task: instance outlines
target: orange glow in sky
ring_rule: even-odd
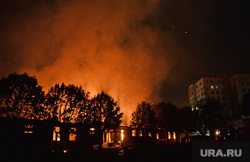
[[[113,97],[119,104],[124,115],[124,124],[129,124],[129,119],[131,114],[139,103],[145,100],[149,102],[158,100],[157,93],[149,98],[155,87],[159,87],[163,80],[167,78],[172,65],[167,56],[162,44],[159,41],[161,35],[148,24],[144,22],[148,15],[157,9],[157,3],[153,1],[148,1],[142,4],[138,1],[129,1],[119,2],[114,0],[107,3],[101,0],[97,1],[92,1],[69,1],[59,2],[54,10],[47,6],[40,7],[42,11],[36,12],[32,15],[26,15],[20,28],[10,35],[12,43],[18,44],[22,49],[22,55],[25,59],[19,69],[18,73],[26,72],[30,75],[36,76],[40,84],[46,91],[56,83],[60,83],[80,85],[92,94],[89,96],[93,96],[102,91],[105,91]],[[19,32],[24,29],[26,32]]]

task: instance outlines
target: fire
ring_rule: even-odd
[[[22,23],[22,29],[30,29],[23,33],[18,27],[16,30],[16,35],[11,35],[9,40],[13,40],[14,44],[20,48],[22,61],[22,66],[17,68],[17,72],[26,72],[37,77],[39,84],[46,90],[56,83],[60,83],[80,85],[90,92],[90,97],[104,90],[118,101],[124,116],[123,121],[125,126],[129,124],[130,116],[140,102],[145,100],[152,96],[149,100],[159,100],[158,94],[160,93],[159,85],[166,80],[173,65],[169,60],[168,52],[165,51],[166,45],[162,43],[161,36],[157,30],[153,30],[149,25],[143,23],[150,13],[157,10],[158,4],[153,1],[146,1],[143,5],[137,1],[130,1],[126,2],[116,1],[111,1],[114,8],[110,7],[111,2],[99,1],[97,3],[90,0],[84,1],[73,1],[57,2],[55,13],[46,12],[47,16],[41,16],[28,19],[27,23]],[[52,8],[44,8],[51,12],[55,10]],[[168,43],[173,48],[170,40]],[[45,13],[39,12],[33,15]],[[33,28],[33,26],[39,26],[39,28]],[[134,29],[134,24],[138,24]],[[39,17],[48,17],[42,19]]]

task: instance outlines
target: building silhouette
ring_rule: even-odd
[[[212,99],[216,100],[223,106],[230,107],[231,109],[230,115],[235,115],[239,113],[239,107],[242,101],[244,94],[246,94],[249,90],[250,92],[250,74],[235,74],[231,75],[223,74],[225,75],[216,76],[214,75],[210,77],[204,77],[199,80],[195,83],[190,85],[188,89],[189,101],[189,103],[192,109],[193,110],[198,108],[196,107],[199,102],[207,102],[208,99]]]

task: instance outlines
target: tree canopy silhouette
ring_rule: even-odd
[[[245,116],[250,116],[250,91],[249,89],[248,93],[247,93],[244,95],[240,106],[241,114]]]
[[[168,103],[162,102],[158,104],[153,106],[153,109],[156,115],[157,121],[157,123],[158,127],[163,128],[166,130],[170,131],[174,131],[179,130],[179,118],[178,111],[176,106],[170,102]]]
[[[45,99],[44,92],[42,91],[42,87],[38,85],[37,79],[34,77],[28,76],[25,72],[24,74],[20,74],[12,73],[14,74],[10,74],[7,78],[2,78],[0,81],[0,116],[3,117],[14,118],[37,119],[45,119],[49,118],[49,116],[45,109],[43,104]]]
[[[148,131],[157,129],[156,128],[157,120],[155,116],[155,112],[152,109],[150,104],[145,102],[139,103],[136,109],[132,114],[131,125],[136,128],[140,130],[147,130],[143,132],[147,133],[146,132]]]
[[[62,85],[56,84],[55,86],[51,87],[46,97],[47,98],[46,103],[47,109],[50,113],[51,116],[54,120],[66,123],[83,123],[92,126],[106,129],[107,128],[117,128],[121,123],[121,118],[123,115],[123,113],[120,113],[120,108],[111,96],[110,96],[104,92],[99,93],[99,94],[91,99],[89,97],[89,92],[83,90],[81,86],[70,85],[60,84]]]
[[[92,126],[98,127],[102,129],[107,129],[116,128],[122,123],[121,119],[124,114],[120,112],[120,108],[111,96],[104,92],[101,92],[91,99],[89,96],[89,92],[85,90],[80,86],[76,86],[72,84],[68,85],[63,84],[56,84],[50,88],[46,96],[43,90],[42,92],[42,87],[38,85],[37,78],[29,76],[26,73],[22,74],[17,74],[13,73],[6,78],[2,78],[0,81],[0,117],[14,118],[37,119],[43,120],[44,119],[48,119],[65,123],[83,123]]]
[[[58,121],[66,123],[70,123],[83,122],[81,123],[87,122],[87,112],[89,101],[89,92],[86,92],[81,86],[69,85],[65,85],[63,82],[60,86],[60,84],[55,84],[55,86],[51,87],[46,96],[46,107],[50,114],[52,119]]]
[[[208,130],[210,130],[217,126],[216,125],[215,123],[223,119],[225,115],[225,110],[223,106],[217,101],[213,99],[207,99],[206,102],[202,101],[199,102],[197,106],[198,108],[199,109],[195,111],[196,115],[196,125],[202,136],[206,136],[205,135]]]
[[[178,112],[179,118],[179,122],[180,130],[183,131],[196,131],[196,125],[195,127],[196,122],[195,117],[195,112],[193,112],[189,106],[185,106],[185,107],[179,109]]]
[[[105,129],[107,128],[108,129],[117,128],[121,123],[122,122],[121,119],[123,115],[123,113],[120,113],[120,108],[118,105],[111,96],[104,92],[100,92],[102,93],[98,93],[91,101],[91,107],[90,112],[91,110],[91,115],[92,119],[91,120],[93,125],[101,127]]]

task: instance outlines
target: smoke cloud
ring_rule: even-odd
[[[46,91],[56,83],[61,83],[81,85],[88,91],[90,91],[92,96],[103,90],[110,94],[119,102],[121,109],[125,114],[123,121],[128,124],[131,113],[141,101],[145,100],[149,102],[171,101],[178,106],[188,105],[187,89],[190,84],[195,82],[201,78],[212,74],[237,73],[244,72],[249,73],[250,69],[249,62],[249,15],[248,0],[235,1],[231,0],[218,1],[218,0],[203,1],[187,0],[183,1],[165,0],[70,0],[0,0],[0,78],[4,77],[13,72],[22,73],[26,72],[37,77],[39,83]]]
[[[156,22],[159,5],[158,0],[129,0],[123,1],[111,0],[107,1],[99,0],[88,0],[82,1],[78,0],[70,1],[34,1],[29,0],[17,2],[12,1],[4,2],[0,2],[9,10],[2,10],[1,17],[5,23],[1,27],[0,34],[4,37],[0,40],[1,46],[0,75],[5,76],[12,72],[16,72],[21,73],[26,72],[37,77],[39,84],[43,86],[45,91],[56,83],[61,83],[81,85],[93,95],[104,90],[116,99],[120,103],[121,111],[125,113],[124,122],[127,123],[131,113],[135,110],[137,104],[144,100],[151,102],[158,102],[162,83],[168,79],[169,74],[175,63],[174,59],[183,58],[182,51],[175,47],[174,43],[170,38],[165,37],[169,31],[164,31],[164,37],[162,34],[163,30],[157,20]]]

